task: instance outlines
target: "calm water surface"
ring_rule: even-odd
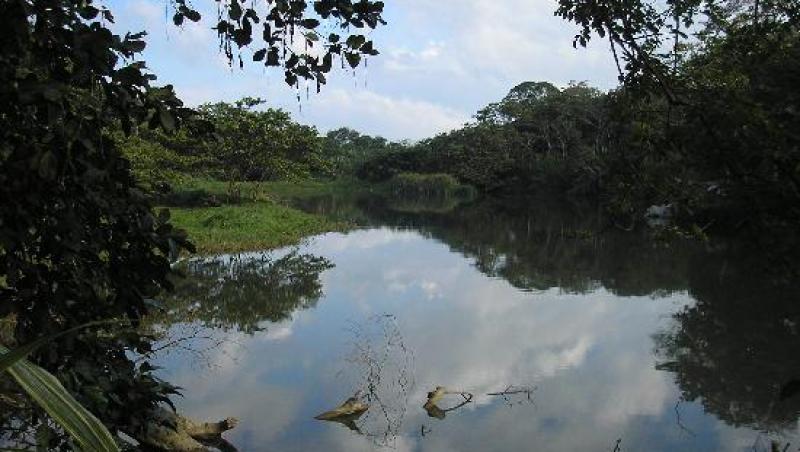
[[[178,407],[185,415],[204,419],[239,418],[240,426],[225,435],[240,451],[350,451],[384,449],[446,451],[603,450],[769,450],[772,440],[798,448],[798,398],[787,389],[798,376],[798,299],[795,284],[761,275],[748,259],[751,254],[729,245],[704,245],[654,240],[652,236],[605,229],[592,215],[565,214],[550,208],[513,209],[481,205],[452,210],[366,206],[349,212],[371,226],[344,234],[332,233],[314,237],[301,246],[272,252],[220,257],[188,263],[168,322],[169,339],[181,344],[161,354],[162,377],[184,388]],[[313,419],[357,393],[371,408],[353,422],[326,422]],[[438,386],[470,395],[451,394],[426,411],[427,393]]]

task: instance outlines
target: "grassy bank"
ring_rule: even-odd
[[[171,200],[187,200],[187,203],[168,204],[174,225],[187,231],[200,254],[209,254],[260,250],[295,244],[305,237],[326,232],[346,230],[352,226],[348,223],[334,220],[323,215],[304,212],[289,205],[291,200],[307,198],[328,194],[348,194],[368,188],[348,180],[326,181],[305,180],[296,182],[238,182],[231,184],[225,181],[189,177],[173,182]],[[213,205],[192,203],[197,199],[215,199]]]
[[[340,212],[341,208],[331,208],[325,203],[310,208],[310,213],[295,208],[298,202],[324,196],[333,205],[347,204],[336,200],[351,200],[362,194],[373,193],[392,199],[391,205],[400,211],[449,211],[457,204],[474,196],[472,188],[458,184],[451,176],[442,175],[401,174],[384,184],[368,185],[355,179],[341,179],[330,181],[306,180],[294,182],[229,182],[207,179],[187,178],[173,184],[171,196],[165,199],[174,202],[163,204],[170,207],[173,224],[187,232],[201,254],[207,254],[259,250],[295,244],[304,237],[325,232],[344,230],[359,222],[358,216]]]
[[[208,254],[257,250],[273,248],[297,243],[304,237],[330,231],[344,230],[348,228],[348,224],[335,222],[320,216],[308,214],[292,208],[265,201],[215,207],[191,208],[170,208],[173,224],[182,229],[186,230],[200,254]]]

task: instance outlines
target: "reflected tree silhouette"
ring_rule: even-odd
[[[290,318],[293,312],[314,307],[322,294],[321,273],[334,265],[324,258],[292,251],[275,259],[266,254],[260,255],[227,256],[184,262],[180,269],[187,277],[174,280],[176,290],[164,299],[162,309],[144,319],[139,330],[115,331],[118,335],[135,334],[154,339],[149,352],[141,354],[128,353],[124,364],[133,372],[147,372],[154,368],[150,363],[150,358],[157,353],[180,349],[201,357],[205,351],[216,348],[224,340],[215,335],[215,331],[234,331],[252,334],[264,328],[264,322],[278,322]],[[18,397],[19,389],[7,378],[0,376],[0,448],[23,449],[34,447],[44,434],[49,436],[47,443],[56,449],[69,445],[69,438],[57,427],[38,417],[26,399]],[[86,366],[70,367],[68,362],[61,371],[68,373],[104,375],[104,371]],[[218,450],[236,450],[221,438],[208,438]],[[149,384],[173,387],[169,383],[155,380]]]
[[[295,311],[313,308],[323,294],[320,274],[334,266],[331,262],[322,257],[299,253],[295,250],[275,259],[266,253],[257,256],[249,255],[237,255],[195,260],[184,263],[181,269],[187,277],[175,281],[175,292],[165,299],[165,312],[152,320],[169,325],[178,323],[197,322],[207,328],[239,331],[249,334],[262,330],[264,322],[279,322],[289,319]]]
[[[487,275],[504,279],[519,289],[537,291],[558,288],[567,292],[586,293],[602,287],[619,296],[658,296],[685,290],[698,301],[675,316],[673,328],[655,336],[659,369],[672,372],[682,392],[681,400],[702,402],[704,409],[730,424],[774,432],[796,427],[800,408],[800,335],[800,289],[797,284],[797,245],[778,237],[763,237],[751,242],[719,239],[704,243],[674,237],[664,238],[647,231],[626,232],[607,227],[602,215],[591,207],[530,201],[525,205],[485,200],[443,211],[396,209],[379,198],[365,197],[348,204],[340,199],[334,204],[326,204],[322,209],[341,209],[364,224],[388,225],[414,230],[442,242],[474,261],[475,268]]]
[[[697,244],[682,240],[657,240],[651,231],[625,232],[609,227],[601,212],[595,206],[536,200],[501,201],[486,199],[467,204],[459,204],[447,209],[398,207],[396,202],[372,195],[353,199],[324,197],[298,202],[298,206],[306,210],[356,222],[365,225],[389,225],[405,229],[412,229],[446,244],[456,251],[473,260],[476,268],[486,275],[504,279],[517,288],[528,291],[541,291],[555,288],[574,293],[588,293],[602,287],[619,296],[650,295],[658,296],[688,289],[686,262]]]
[[[694,259],[691,267],[690,291],[697,301],[674,316],[674,323],[670,330],[659,333],[655,338],[659,369],[672,372],[685,400],[701,402],[705,410],[736,427],[745,426],[768,432],[777,432],[796,427],[800,411],[800,394],[792,389],[793,383],[800,379],[800,362],[797,358],[800,347],[800,289],[795,282],[776,275],[770,257],[748,247],[737,247]]]

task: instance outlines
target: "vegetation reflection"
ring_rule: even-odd
[[[692,401],[699,400],[706,411],[736,427],[747,426],[761,431],[776,432],[795,428],[800,412],[800,395],[797,388],[800,375],[797,354],[800,344],[798,332],[800,317],[800,291],[795,282],[773,271],[774,262],[763,260],[751,247],[737,246],[703,260],[695,260],[690,273],[690,291],[698,302],[675,315],[673,328],[656,336],[657,351],[661,361],[658,368],[672,372],[685,400]]]
[[[188,277],[176,280],[174,293],[165,300],[166,312],[153,318],[157,321],[169,324],[191,322],[200,322],[204,327],[226,330],[234,330],[250,334],[262,330],[264,321],[275,323],[289,319],[294,311],[313,308],[323,294],[320,274],[334,265],[325,258],[293,251],[274,259],[269,254],[224,256],[190,261],[183,264],[182,269]]]

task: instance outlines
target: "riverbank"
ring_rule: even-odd
[[[402,187],[406,191],[418,188],[424,192],[409,194],[397,189],[397,184],[374,185],[351,179],[340,179],[328,181],[312,180],[268,182],[237,182],[233,184],[211,179],[188,178],[174,183],[171,193],[162,199],[162,205],[170,209],[174,226],[187,231],[199,254],[227,253],[260,250],[296,244],[305,237],[328,232],[349,230],[359,223],[359,215],[343,213],[337,209],[315,208],[297,209],[306,201],[324,197],[334,204],[342,204],[359,196],[371,194],[396,198],[394,202],[413,205],[421,201],[416,198],[433,196],[434,201],[446,201],[455,206],[463,196],[449,192],[466,188],[457,184],[445,187],[438,197],[424,190],[430,191],[429,176],[416,176],[420,181]]]
[[[292,199],[300,199],[335,192],[356,191],[359,187],[344,181],[322,182],[318,181],[253,183],[241,182],[231,185],[227,182],[203,179],[187,179],[173,186],[174,193],[200,193],[220,204],[208,206],[168,206],[173,225],[186,231],[200,254],[230,253],[274,248],[296,244],[305,237],[323,233],[350,229],[353,225],[346,222],[332,220],[324,216],[304,212],[289,205]]]
[[[326,232],[347,230],[352,226],[346,223],[332,221],[318,215],[308,214],[299,210],[269,202],[252,202],[246,204],[196,208],[170,208],[172,221],[175,226],[186,231],[200,254],[230,253],[266,249],[296,244],[305,237]]]

